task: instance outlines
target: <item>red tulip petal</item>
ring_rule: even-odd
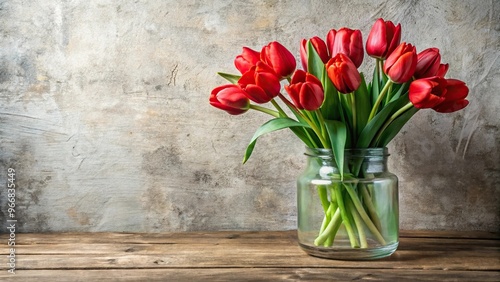
[[[388,45],[387,43],[386,24],[383,19],[379,18],[375,23],[372,28],[369,34],[366,45],[366,50],[369,55],[374,57],[381,58],[385,55]]]
[[[304,81],[313,83],[321,86],[322,88],[322,84],[320,80],[315,76],[309,73],[306,73]]]
[[[297,84],[289,85],[285,86],[285,89],[288,93],[292,100],[292,101],[298,109],[303,109],[303,108],[300,101],[300,91],[302,84],[303,83],[299,83]]]
[[[462,81],[455,79],[446,79],[447,84],[446,88],[447,92],[444,98],[447,100],[460,100],[464,99],[468,96],[469,90],[465,83]]]
[[[389,56],[397,47],[400,43],[401,39],[401,26],[399,23],[394,27],[393,23],[389,21],[389,22],[386,23],[391,25],[390,26],[389,28],[387,28],[389,31],[387,36],[389,44],[388,45],[385,55],[385,57]],[[390,35],[390,40],[389,38]]]
[[[363,44],[361,31],[359,30],[354,30],[354,31],[351,35],[350,44],[350,48],[349,46],[350,52],[349,57],[350,57],[356,67],[359,68],[359,67],[362,63],[364,56]]]
[[[454,112],[460,110],[464,108],[469,104],[469,100],[458,100],[456,101],[446,101],[433,108],[436,112],[445,113],[449,113]]]
[[[445,76],[448,70],[449,66],[448,64],[440,64],[440,65],[437,72],[436,71],[436,76],[443,77]]]
[[[255,84],[255,77],[254,79],[255,71],[255,66],[248,70],[250,71],[245,72],[242,76],[238,81],[238,83],[243,89],[246,85],[251,84]]]
[[[305,82],[308,73],[302,70],[296,70],[293,75],[291,80],[291,84],[293,84],[301,82]]]
[[[251,100],[255,102],[260,104],[269,102],[271,100],[266,93],[262,88],[256,85],[252,84],[251,84],[249,85],[248,85],[243,89],[246,96]]]
[[[235,115],[241,114],[245,112],[249,109],[250,104],[248,98],[244,94],[242,90],[238,86],[231,84],[220,86],[214,89],[211,93],[209,101],[211,105],[217,108],[224,110],[230,114]]]
[[[333,52],[333,47],[335,40],[335,39],[337,32],[335,29],[333,29],[329,31],[327,35],[327,39],[326,43],[328,51],[329,51],[329,55],[330,57],[334,57]]]
[[[274,74],[265,72],[257,72],[255,75],[255,80],[257,85],[263,89],[271,99],[275,97],[279,94],[281,87],[281,85],[278,79]]]
[[[421,109],[428,108],[432,108],[442,103],[445,99],[439,96],[432,93],[434,87],[439,84],[429,79],[420,79],[414,81],[410,84],[409,91],[409,99],[413,105],[417,108]]]
[[[217,96],[218,100],[223,104],[229,106],[233,108],[242,109],[248,109],[250,104],[248,99],[240,89],[238,88],[236,92],[234,89],[226,89],[220,92]]]
[[[311,83],[304,83],[304,84],[301,89],[300,94],[300,102],[304,109],[311,111],[317,110],[321,105],[323,102],[324,98],[324,94],[323,89],[319,86],[315,84]]]

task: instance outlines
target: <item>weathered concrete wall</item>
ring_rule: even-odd
[[[295,227],[295,177],[304,165],[303,145],[288,132],[270,135],[259,141],[252,159],[245,166],[241,165],[243,151],[254,130],[268,118],[254,112],[241,116],[230,116],[209,106],[208,97],[212,88],[224,81],[214,74],[218,71],[235,72],[232,62],[243,46],[258,48],[276,39],[298,54],[298,40],[316,35],[325,36],[328,30],[345,26],[362,29],[365,38],[376,17],[403,23],[403,40],[416,44],[419,50],[434,46],[440,48],[444,60],[451,65],[449,75],[467,82],[471,90],[469,107],[461,112],[441,116],[431,111],[420,111],[390,147],[392,169],[401,179],[401,222],[404,229],[497,230],[500,225],[500,150],[499,1],[405,1],[281,1],[275,0],[255,1],[116,1],[13,0],[0,2],[0,206],[0,222],[5,223],[7,214],[6,175],[9,167],[16,169],[17,199],[16,214],[21,231],[138,231],[142,232],[198,230],[253,229],[289,229]]]

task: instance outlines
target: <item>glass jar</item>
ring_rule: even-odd
[[[397,250],[399,233],[398,188],[398,178],[387,170],[388,148],[350,149],[344,151],[344,174],[340,173],[335,162],[331,149],[316,149],[306,148],[307,166],[303,173],[299,177],[297,182],[298,216],[298,241],[301,248],[309,255],[326,258],[352,260],[375,259],[389,256]]]

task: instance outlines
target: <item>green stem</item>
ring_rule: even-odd
[[[273,116],[276,117],[280,117],[280,114],[276,111],[260,106],[252,104],[249,105],[250,109],[256,110]]]
[[[389,103],[391,98],[392,98],[391,94],[392,92],[393,84],[391,84],[389,90],[388,89],[388,94],[386,95],[385,104],[386,106]]]
[[[303,128],[306,135],[313,146],[313,148],[317,148],[319,147],[316,142],[312,137],[308,130],[305,128]]]
[[[282,101],[288,106],[297,117],[298,119],[302,118],[313,130],[317,135],[323,145],[324,146],[326,142],[323,141],[325,141],[321,133],[321,131],[319,131],[317,126],[312,122],[310,118],[309,118],[305,115],[292,104],[294,103],[291,102],[285,97],[280,93],[279,96]],[[329,144],[328,147],[323,147],[325,148],[329,148]]]
[[[393,114],[389,120],[389,123],[393,121],[398,117],[408,110],[412,108],[413,106],[414,105],[410,102],[409,102],[395,113]]]
[[[341,217],[341,209],[337,208],[329,223],[323,232],[315,239],[314,244],[317,246],[323,245],[331,236],[331,235],[336,233],[342,222]],[[334,242],[329,242],[330,244]]]
[[[385,74],[384,75],[383,66],[383,60],[381,59],[377,59],[377,64],[379,73],[379,77],[381,81],[382,80]]]
[[[330,144],[329,144],[321,133],[321,131],[313,122],[308,119],[304,117],[305,120],[313,130],[316,134],[320,140],[324,148],[329,148],[331,147]]]
[[[307,117],[310,121],[317,125],[316,117],[314,116],[312,112],[306,110],[302,110],[299,112],[301,112],[303,116]]]
[[[374,139],[376,144],[379,140],[381,136],[387,127],[397,118],[413,107],[413,104],[410,102],[408,103],[393,114],[384,124],[381,130],[379,130],[376,136]]]
[[[367,214],[362,205],[356,193],[353,189],[349,184],[343,184],[346,189],[352,200],[354,205],[359,213],[361,217],[369,229],[376,238],[382,245],[386,245],[385,239],[383,237],[377,229]]]
[[[330,205],[330,203],[328,199],[327,191],[327,187],[321,185],[319,186],[318,187],[318,192],[321,202],[323,209],[326,215],[328,209]]]
[[[357,120],[356,107],[356,103],[355,94],[353,91],[350,95],[349,93],[351,100],[351,105],[353,121],[352,144],[356,144],[357,140]]]
[[[325,121],[323,116],[320,110],[319,109],[315,111],[315,113],[317,117],[320,124],[321,130],[323,134],[323,135],[328,137],[327,130],[325,125]]]
[[[367,240],[364,228],[362,221],[358,212],[354,206],[352,200],[350,200],[347,196],[346,201],[346,202],[348,209],[350,212],[352,216],[358,232],[358,234],[360,241],[361,248],[367,248],[368,246]]]
[[[297,108],[285,97],[280,93],[279,96],[280,98],[287,106],[297,118],[300,121],[301,118],[303,118],[303,116]],[[307,136],[311,142],[314,146],[314,148],[318,148],[319,147],[316,142],[314,138],[312,138],[309,132],[305,127],[304,130],[304,131]]]
[[[381,223],[379,218],[376,212],[376,210],[374,206],[368,191],[365,185],[361,184],[360,190],[363,198],[363,201],[368,210],[368,212],[372,221],[377,229],[377,230],[381,231]]]
[[[275,100],[276,99],[272,99],[271,102],[276,109],[277,109],[281,116],[285,117],[289,117],[287,115],[281,107]]]
[[[377,99],[373,107],[368,119],[368,122],[371,121],[376,114],[378,110],[380,104],[384,97],[388,91],[390,87],[393,83],[391,80],[388,80],[384,87],[377,98]]]
[[[284,95],[280,93],[278,96],[290,109],[292,112],[297,113],[298,111],[298,110],[293,103],[288,100]]]
[[[335,192],[337,198],[337,202],[340,210],[341,217],[349,237],[350,243],[352,248],[359,248],[359,243],[353,230],[349,216],[345,206],[341,189],[341,187],[336,187]]]
[[[325,215],[323,219],[320,231],[318,235],[319,237],[322,234],[329,224],[331,220],[330,212],[332,208],[332,205],[330,205],[325,213]]]
[[[332,228],[329,233],[329,235],[323,245],[323,246],[327,247],[331,247],[332,246],[335,239],[337,233],[339,229],[342,224],[341,216],[340,215],[340,211],[337,206],[336,208],[331,210],[331,216],[334,222],[334,224]]]

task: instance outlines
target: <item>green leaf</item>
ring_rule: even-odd
[[[361,133],[357,142],[356,148],[368,148],[372,142],[377,133],[392,114],[407,104],[409,101],[407,96],[402,96],[397,100],[389,103],[385,106],[380,111],[365,127]]]
[[[418,110],[418,109],[413,107],[397,118],[392,122],[390,124],[382,133],[380,137],[376,140],[375,147],[385,147],[399,132],[402,128],[409,120]]]
[[[345,122],[352,128],[353,113],[352,111],[351,100],[349,96],[351,94],[347,94],[339,93],[339,100],[341,104],[341,107],[344,113]]]
[[[321,107],[321,113],[325,119],[338,120],[340,119],[340,115],[339,110],[340,109],[338,92],[328,76],[325,66],[321,58],[316,51],[310,41],[308,41],[306,46],[307,50],[307,71],[315,76],[322,82],[324,93],[324,99],[323,103]]]
[[[309,39],[307,42],[307,56],[308,62],[307,71],[315,76],[321,81],[323,74],[325,71],[325,66],[319,55],[318,55]]]
[[[356,110],[357,126],[357,130],[356,135],[359,136],[366,125],[368,120],[372,105],[371,104],[371,99],[367,87],[364,76],[361,72],[361,79],[362,79],[360,87],[356,90],[354,94],[355,96]]]
[[[381,89],[380,86],[379,70],[378,65],[378,61],[376,61],[376,65],[374,69],[373,77],[371,85],[371,93],[370,91],[371,97],[371,103],[372,105],[375,104]]]
[[[249,159],[252,153],[256,143],[257,139],[264,134],[279,130],[286,128],[295,127],[300,127],[309,128],[308,124],[304,124],[289,118],[280,118],[282,117],[270,120],[257,129],[249,144],[246,149],[244,157],[243,162],[244,163]]]
[[[331,145],[334,156],[335,161],[341,175],[341,181],[343,180],[344,172],[344,154],[345,146],[347,138],[347,129],[345,124],[339,121],[331,120],[326,120],[325,123],[331,142]]]
[[[339,102],[339,94],[337,90],[331,81],[327,74],[326,70],[325,70],[321,81],[324,89],[324,100],[320,110],[324,118],[330,120],[340,120]]]
[[[311,136],[309,132],[308,133],[307,128],[294,127],[290,127],[290,128],[295,135],[302,141],[306,144],[305,145],[311,148],[314,148],[318,146],[316,145],[315,145],[314,141],[311,140]]]
[[[402,94],[407,92],[408,91],[410,82],[406,82],[397,86],[400,86],[399,87],[395,94],[393,96],[391,92],[391,98],[390,102],[399,99],[402,95]]]
[[[231,74],[219,72],[217,74],[219,75],[233,84],[237,84],[238,81],[241,77],[242,76]]]

